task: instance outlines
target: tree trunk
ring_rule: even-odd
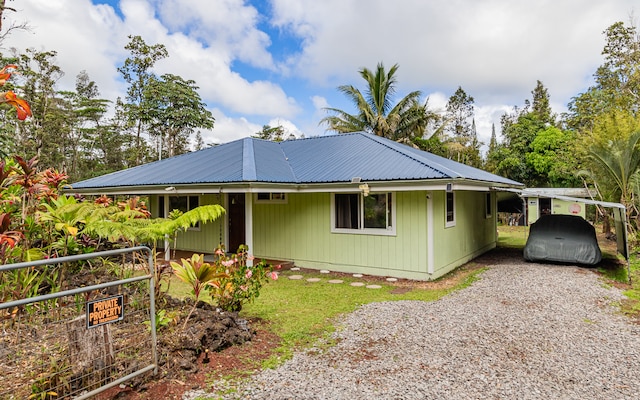
[[[610,218],[607,212],[605,211],[603,214],[603,220],[602,229],[602,233],[607,234],[611,232],[611,229]]]
[[[87,329],[86,316],[82,315],[67,323],[67,333],[69,344],[69,362],[72,366],[74,376],[82,377],[82,387],[91,386],[103,380],[108,374],[110,368],[114,362],[114,353],[112,339],[110,331],[110,324],[107,324]]]

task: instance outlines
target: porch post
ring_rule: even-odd
[[[246,191],[245,196],[245,243],[248,247],[250,254],[254,254],[253,239],[253,217],[252,212],[253,198],[252,193]],[[247,266],[253,266],[253,260],[247,260]]]
[[[427,267],[427,271],[430,276],[434,273],[434,241],[433,200],[433,192],[427,192],[426,198],[427,204]]]

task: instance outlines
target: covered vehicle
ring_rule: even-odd
[[[592,225],[580,216],[554,214],[543,216],[531,225],[529,235],[524,250],[524,257],[526,261],[573,263],[588,265],[594,265],[600,262],[602,258],[601,250],[598,245],[595,229]]]

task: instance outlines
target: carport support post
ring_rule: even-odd
[[[252,211],[253,197],[251,192],[246,192],[245,195],[245,243],[249,250],[249,254],[254,254],[253,241],[253,218]],[[247,266],[253,266],[253,260],[247,259]]]

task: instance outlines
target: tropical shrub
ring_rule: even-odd
[[[241,245],[236,254],[226,254],[223,247],[219,247],[215,252],[215,260],[214,265],[217,271],[224,273],[206,286],[215,304],[221,309],[227,311],[240,311],[245,303],[254,301],[259,295],[261,288],[269,279],[278,280],[278,274],[276,270],[282,267],[278,265],[274,266],[268,264],[263,260],[252,266],[247,265],[248,260],[255,261],[254,257],[248,253],[247,245]]]
[[[181,280],[191,286],[194,299],[194,304],[184,322],[183,329],[186,328],[187,323],[196,306],[203,289],[208,285],[212,285],[216,280],[227,276],[223,273],[218,271],[211,264],[204,262],[204,254],[193,254],[191,259],[181,259],[181,264],[173,261],[170,263],[175,275]]]

